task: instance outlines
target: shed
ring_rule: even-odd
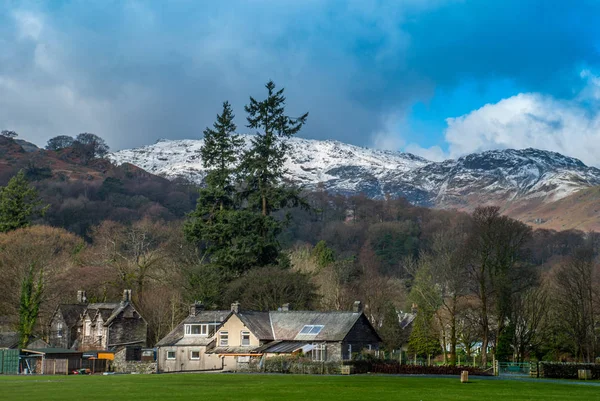
[[[82,360],[83,352],[60,348],[42,348],[38,349],[22,349],[21,354],[21,372],[25,369],[33,373],[52,374],[67,374],[82,367]],[[31,364],[35,361],[35,365]]]

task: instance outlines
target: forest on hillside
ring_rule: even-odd
[[[458,352],[469,356],[479,343],[499,360],[526,360],[530,359],[594,361],[600,351],[600,290],[600,234],[575,231],[533,230],[524,224],[500,214],[497,207],[479,207],[471,214],[412,206],[403,199],[390,196],[378,201],[361,195],[348,197],[319,190],[308,192],[283,181],[283,162],[287,156],[286,139],[298,133],[309,116],[287,117],[283,92],[269,81],[265,100],[251,99],[245,110],[249,129],[257,132],[251,150],[241,151],[231,106],[226,101],[212,128],[205,129],[202,159],[209,173],[201,189],[107,166],[108,176],[90,182],[44,177],[44,167],[28,165],[10,173],[0,190],[0,273],[5,288],[0,295],[0,311],[21,334],[24,345],[35,335],[47,336],[48,320],[59,302],[73,302],[77,290],[85,290],[91,301],[117,300],[123,289],[132,289],[134,300],[148,323],[151,346],[167,333],[185,316],[189,302],[200,301],[208,308],[227,308],[232,301],[239,301],[244,309],[268,310],[290,302],[294,309],[348,310],[356,299],[363,302],[367,316],[380,333],[386,350],[396,350],[406,343],[411,353],[424,357],[442,355],[445,362],[455,364]],[[87,168],[106,162],[93,150],[82,159],[77,145],[67,141],[47,150]],[[413,309],[417,312],[410,333],[401,329],[398,316]],[[488,353],[481,354],[481,364],[487,364]]]

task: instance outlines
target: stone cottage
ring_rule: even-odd
[[[317,312],[313,311],[292,311],[288,304],[276,311],[262,312],[241,310],[239,303],[232,304],[230,311],[207,312],[220,316],[223,320],[213,319],[212,332],[207,329],[194,329],[191,317],[186,318],[182,324],[157,344],[158,348],[158,372],[194,370],[237,370],[247,365],[251,358],[296,354],[300,353],[316,361],[331,362],[351,359],[352,355],[366,349],[377,350],[381,339],[362,311],[362,305],[357,300],[352,311]],[[199,330],[202,334],[194,334]]]
[[[58,306],[50,321],[49,342],[53,347],[76,349],[83,351],[94,350],[112,350],[134,345],[145,346],[147,337],[147,323],[136,309],[131,300],[131,290],[124,290],[123,297],[120,302],[104,303],[87,303],[85,291],[78,291],[77,304],[62,304]]]

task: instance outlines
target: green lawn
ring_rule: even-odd
[[[419,400],[562,400],[600,400],[600,386],[581,385],[576,382],[561,382],[557,383],[490,380],[472,378],[469,384],[461,384],[458,378],[435,378],[356,375],[352,376],[245,375],[241,374],[184,374],[166,375],[63,376],[20,377],[12,376],[0,376],[0,400],[59,400],[63,401],[124,400],[216,400],[220,401],[235,400],[329,400],[400,400],[404,401]]]

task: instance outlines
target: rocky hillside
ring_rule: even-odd
[[[581,161],[557,153],[533,149],[513,150],[498,150],[468,155],[455,160],[432,162],[408,153],[383,151],[358,147],[334,141],[323,141],[294,138],[290,141],[291,156],[287,162],[288,178],[296,183],[312,188],[320,183],[330,191],[347,194],[364,193],[371,197],[379,198],[386,195],[401,196],[418,205],[451,208],[468,209],[481,204],[501,204],[507,211],[532,202],[550,203],[566,197],[582,189],[600,185],[600,169],[584,165]],[[179,177],[198,183],[205,177],[199,153],[203,140],[161,140],[153,145],[113,153],[110,157],[115,163],[131,163],[155,174],[171,179]],[[247,145],[251,137],[245,137]]]

